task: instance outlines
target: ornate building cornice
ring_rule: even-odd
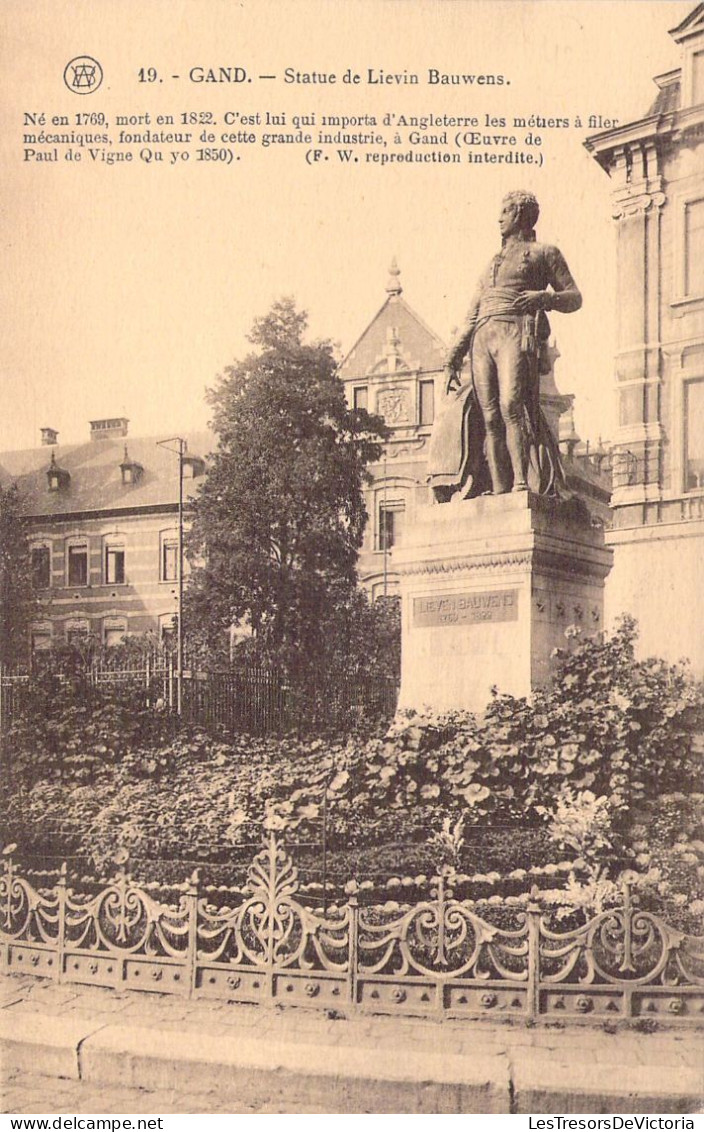
[[[614,197],[612,205],[612,217],[617,220],[637,216],[644,215],[649,212],[658,212],[666,202],[666,194],[660,190],[656,191],[645,190],[635,194],[619,189]]]

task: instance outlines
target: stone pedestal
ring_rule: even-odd
[[[402,670],[399,708],[482,711],[489,702],[492,685],[515,696],[525,696],[548,681],[553,669],[552,650],[567,645],[565,629],[578,625],[585,636],[601,631],[603,624],[603,588],[612,560],[612,552],[605,548],[603,529],[593,527],[577,501],[562,502],[523,492],[434,505],[419,509],[413,527],[404,532],[403,542],[394,549],[394,569],[399,573],[402,602]]]

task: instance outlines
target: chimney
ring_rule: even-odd
[[[40,429],[41,435],[41,444],[44,446],[53,446],[58,444],[58,431],[50,427],[44,427]]]
[[[111,440],[123,438],[127,436],[129,422],[127,418],[109,418],[90,421],[90,436],[92,441]]]

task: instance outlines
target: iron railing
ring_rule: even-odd
[[[307,696],[292,687],[278,671],[262,668],[249,668],[224,672],[186,673],[182,682],[182,718],[184,722],[225,733],[245,733],[262,736],[297,731],[344,728],[355,722],[392,719],[395,712],[399,687],[396,678],[375,675],[343,674],[308,690]],[[128,683],[143,687],[146,701],[172,711],[176,710],[176,673],[172,658],[166,658],[165,663],[137,668],[106,668],[95,665],[82,671],[78,678],[89,695],[96,689]],[[24,711],[33,690],[32,676],[6,674],[0,671],[0,733],[7,731],[14,720]]]
[[[183,887],[178,905],[163,903],[136,885],[124,870],[95,895],[77,894],[68,884],[65,865],[55,885],[39,892],[21,873],[8,855],[0,882],[0,969],[68,982],[226,1000],[243,1003],[306,1005],[327,1010],[460,1018],[481,1016],[549,1020],[589,1018],[603,1023],[632,1018],[700,1023],[704,1020],[704,937],[686,935],[635,904],[628,881],[624,879],[619,904],[569,929],[560,931],[533,891],[522,909],[505,908],[502,924],[479,917],[470,902],[454,899],[450,869],[433,878],[428,899],[411,905],[360,905],[354,881],[347,886],[347,902],[333,914],[310,910],[300,902],[298,872],[282,843],[273,832],[250,865],[247,882],[225,907],[211,904],[212,893],[201,889],[197,872]]]

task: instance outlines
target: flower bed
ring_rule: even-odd
[[[304,741],[242,737],[227,743],[195,730],[169,736],[152,712],[112,700],[85,705],[74,702],[68,685],[45,717],[23,722],[8,735],[8,770],[0,788],[10,838],[39,854],[74,856],[102,877],[118,849],[140,863],[146,883],[174,885],[183,879],[174,862],[201,867],[204,884],[241,885],[245,858],[258,843],[263,822],[296,842],[303,885],[323,885],[335,901],[348,878],[356,877],[372,901],[419,893],[418,877],[435,875],[443,865],[451,866],[464,898],[513,898],[527,882],[599,905],[604,889],[626,865],[647,879],[648,897],[675,924],[688,925],[704,908],[704,839],[700,795],[683,791],[698,780],[704,730],[704,695],[687,671],[655,660],[635,661],[633,625],[626,623],[610,641],[580,645],[566,658],[553,686],[527,701],[496,695],[482,717],[458,713],[400,720],[383,735]]]

